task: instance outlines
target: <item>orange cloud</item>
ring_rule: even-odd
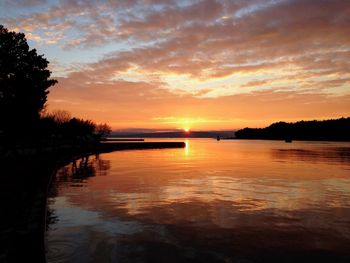
[[[234,1],[137,1],[101,1],[93,0],[85,2],[64,0],[54,4],[48,3],[47,11],[28,11],[24,15],[15,17],[3,16],[0,22],[10,27],[25,31],[34,43],[49,43],[59,51],[52,69],[56,76],[65,76],[57,87],[53,88],[49,98],[50,107],[67,109],[78,116],[111,123],[114,128],[125,127],[154,127],[167,128],[177,123],[162,122],[154,118],[168,118],[198,120],[195,125],[199,128],[238,128],[248,125],[264,125],[279,119],[290,120],[337,117],[350,115],[349,97],[350,93],[350,2],[341,0],[327,1],[297,0],[275,1],[242,0]],[[76,57],[78,61],[73,63],[60,57]],[[87,56],[92,58],[89,63],[81,63]]]
[[[179,128],[179,120],[194,120],[192,129],[234,129],[254,125],[263,126],[273,121],[281,120],[294,121],[301,119],[315,119],[331,118],[335,116],[349,116],[350,95],[334,96],[322,94],[306,94],[295,92],[276,92],[272,91],[256,92],[216,98],[199,98],[189,95],[176,95],[163,88],[159,88],[158,83],[115,81],[109,84],[92,84],[72,87],[71,83],[61,80],[59,86],[51,91],[49,98],[49,108],[63,108],[80,117],[92,119],[101,122],[109,122],[114,129],[127,128]],[[168,116],[173,116],[171,121]]]

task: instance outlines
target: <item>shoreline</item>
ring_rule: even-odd
[[[26,148],[22,148],[12,149],[0,155],[0,161],[15,158],[33,158],[48,157],[52,155],[57,157],[57,155],[66,154],[69,156],[73,153],[92,154],[108,152],[122,150],[132,150],[153,149],[176,148],[183,148],[186,146],[185,142],[155,142],[133,141],[103,141],[98,143],[78,144],[66,144],[58,146],[35,146]]]
[[[46,262],[45,234],[46,230],[47,206],[47,196],[52,182],[58,169],[74,161],[90,155],[107,153],[115,151],[128,150],[158,149],[175,148],[183,148],[187,145],[183,142],[114,142],[110,143],[103,143],[84,145],[63,145],[56,147],[17,149],[0,157],[0,163],[3,169],[2,183],[0,187],[0,195],[5,221],[2,223],[0,231],[1,235],[0,242],[4,244],[0,249],[0,261],[11,262],[31,261],[36,262]]]

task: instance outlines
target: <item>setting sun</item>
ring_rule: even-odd
[[[0,247],[0,258],[7,262],[57,261],[58,255],[65,262],[87,261],[102,262],[156,262],[168,260],[179,262],[295,262],[350,262],[349,206],[350,202],[350,0],[146,0],[0,0],[0,172],[6,181],[0,185],[1,200],[6,200],[6,211],[0,221],[1,239],[10,240]]]

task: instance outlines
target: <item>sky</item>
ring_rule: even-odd
[[[185,0],[114,0],[0,0],[0,23],[11,30],[25,33],[30,46],[49,60],[52,77],[60,82],[50,89],[47,105],[49,111],[59,109],[68,110],[73,116],[108,124],[115,130],[147,128],[162,130],[182,129],[201,130],[228,130],[248,127],[262,127],[274,122],[337,118],[350,116],[350,0],[224,0],[211,1]]]

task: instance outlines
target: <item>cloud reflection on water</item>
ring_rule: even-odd
[[[328,145],[298,142],[292,145],[287,145],[282,142],[246,142],[238,141],[216,142],[209,140],[191,140],[187,149],[114,152],[100,156],[100,160],[108,160],[110,166],[105,172],[106,176],[88,176],[82,187],[74,187],[58,177],[59,197],[53,198],[52,208],[56,210],[59,220],[66,218],[67,222],[60,225],[56,234],[61,238],[72,229],[68,222],[77,220],[75,227],[81,230],[88,226],[89,231],[97,231],[100,241],[110,248],[111,257],[128,262],[132,262],[129,252],[135,249],[138,256],[154,258],[160,255],[154,255],[153,245],[159,247],[160,253],[184,253],[179,260],[208,257],[214,260],[225,259],[246,259],[259,262],[255,257],[262,254],[273,261],[275,252],[280,250],[283,255],[308,255],[314,259],[322,251],[336,255],[348,255],[346,247],[350,244],[350,180],[348,176],[349,162],[347,162],[346,147],[339,148],[337,143]],[[70,213],[63,217],[65,206],[77,211],[81,209],[95,213],[99,223],[94,224],[90,217],[84,217],[84,213]],[[136,232],[115,232],[113,228],[116,222],[124,228],[135,222],[140,226]],[[254,248],[256,252],[252,258],[245,253]],[[57,199],[65,197],[64,203],[58,204]],[[120,255],[116,257],[113,251],[120,251]],[[116,242],[124,249],[114,247]],[[86,237],[84,242],[88,242],[92,237]],[[68,171],[68,177],[74,175]]]

